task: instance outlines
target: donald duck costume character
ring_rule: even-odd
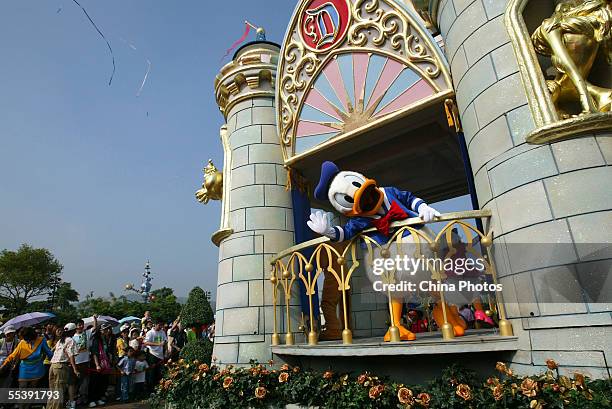
[[[410,192],[400,190],[394,187],[378,187],[376,181],[354,171],[341,171],[333,162],[327,161],[322,164],[320,180],[314,191],[315,198],[321,201],[329,201],[336,210],[345,216],[349,217],[349,221],[343,226],[332,226],[324,212],[318,211],[312,213],[307,225],[315,232],[328,237],[333,241],[340,241],[349,240],[364,230],[374,226],[378,230],[369,236],[380,244],[386,244],[391,236],[389,230],[391,222],[419,216],[428,223],[441,214]],[[413,340],[417,337],[410,331],[399,324],[402,310],[402,300],[392,299],[392,308],[394,321],[399,329],[401,340]],[[402,240],[406,242],[413,242],[410,232],[406,231]],[[390,341],[390,335],[388,331],[385,337],[385,341]]]

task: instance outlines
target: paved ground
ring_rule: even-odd
[[[117,404],[110,404],[102,406],[100,407],[102,408],[107,407],[111,407],[114,409],[149,409],[150,407],[149,405],[143,402],[133,402],[135,403]]]

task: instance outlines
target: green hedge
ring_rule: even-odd
[[[332,409],[359,408],[461,408],[525,408],[542,409],[555,408],[598,409],[611,407],[612,395],[612,380],[591,380],[577,373],[571,378],[559,375],[554,361],[547,362],[549,369],[541,376],[517,377],[502,363],[498,363],[496,374],[485,380],[478,379],[472,372],[453,366],[445,370],[439,378],[423,386],[410,386],[393,382],[366,372],[356,377],[329,371],[322,373],[307,371],[285,365],[276,370],[270,365],[253,364],[250,368],[221,368],[196,361],[181,360],[177,363],[170,363],[167,371],[151,401],[152,407],[162,407],[166,403],[171,403],[175,409],[208,408],[274,408],[292,404]]]
[[[208,339],[197,339],[186,344],[180,353],[180,358],[181,358],[188,362],[193,362],[193,361],[210,363],[213,349],[213,343]]]

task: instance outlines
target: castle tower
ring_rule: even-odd
[[[519,373],[540,373],[548,358],[556,360],[565,373],[576,370],[594,377],[610,377],[612,322],[610,315],[611,304],[601,295],[610,294],[610,284],[606,282],[612,256],[603,243],[611,243],[612,219],[612,139],[609,135],[612,118],[609,114],[597,113],[566,119],[554,112],[543,74],[533,51],[530,36],[535,28],[553,12],[554,2],[535,0],[440,0],[435,18],[445,42],[445,51],[451,70],[480,207],[492,211],[496,262],[504,289],[503,293],[515,333],[519,338],[519,349],[510,361]],[[608,120],[608,131],[600,124]],[[529,143],[539,139],[549,143]],[[553,140],[560,136],[571,139]]]
[[[232,61],[222,68],[215,81],[215,90],[217,102],[226,122],[221,131],[221,137],[224,150],[224,172],[222,228],[213,235],[213,242],[219,246],[219,256],[214,355],[221,364],[248,364],[252,358],[265,363],[272,357],[270,350],[271,335],[274,331],[273,314],[273,296],[269,280],[270,272],[269,260],[270,256],[294,244],[292,205],[290,192],[285,189],[287,175],[283,165],[283,158],[276,129],[274,88],[279,49],[277,45],[264,41],[257,41],[245,45],[237,51]],[[259,29],[258,39],[262,37]]]

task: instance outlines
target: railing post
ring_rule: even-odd
[[[270,281],[273,287],[273,333],[271,337],[271,345],[275,346],[280,345],[280,337],[278,333],[277,305],[278,289],[278,283],[276,263],[273,263],[272,267],[272,271]]]

